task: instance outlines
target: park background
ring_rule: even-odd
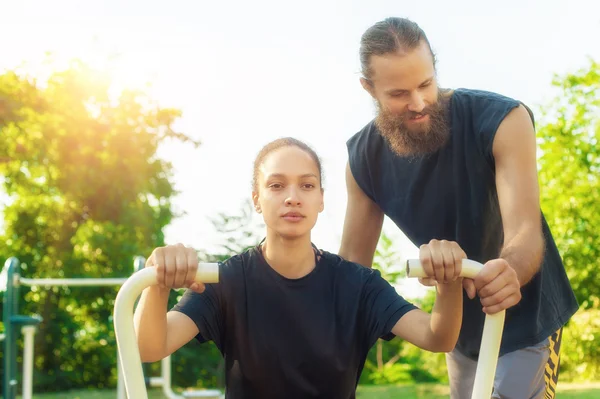
[[[346,159],[345,141],[375,116],[373,102],[360,86],[358,50],[361,33],[375,22],[389,16],[408,17],[422,25],[438,58],[438,77],[442,87],[488,89],[524,101],[536,114],[542,209],[552,229],[581,308],[565,330],[559,386],[568,389],[558,397],[598,397],[593,381],[600,381],[600,286],[594,277],[600,261],[600,44],[600,4],[592,0],[509,0],[499,3],[464,0],[451,2],[361,1],[155,1],[28,1],[4,2],[0,8],[0,103],[0,261],[17,256],[23,277],[126,277],[132,273],[134,255],[148,256],[155,246],[180,242],[195,247],[203,260],[224,259],[262,239],[262,224],[249,205],[252,160],[262,145],[277,137],[294,136],[311,144],[323,159],[326,206],[314,230],[313,241],[320,247],[335,253],[339,246],[346,201],[344,170]],[[109,319],[117,288],[47,288],[21,289],[21,313],[42,316],[35,343],[34,393],[53,392],[60,398],[112,394],[116,383],[115,337]],[[378,343],[372,350],[361,378],[360,396],[446,395],[444,356],[423,352],[399,340]],[[375,263],[401,293],[427,309],[432,305],[432,291],[405,280],[398,265],[417,254],[415,246],[387,219]],[[223,362],[214,346],[191,343],[173,356],[173,384],[178,387],[223,387]]]

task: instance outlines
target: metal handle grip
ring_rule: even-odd
[[[483,332],[472,395],[471,399],[491,398],[493,387],[505,317],[505,311],[503,310],[492,315],[488,314],[485,319]],[[483,264],[467,259],[463,259],[460,277],[473,278],[483,269]],[[407,277],[428,277],[421,265],[420,260],[416,259],[411,259],[407,261]]]
[[[131,277],[127,279],[118,292],[115,302],[113,319],[119,355],[122,366],[125,385],[127,393],[129,399],[147,399],[147,393],[143,373],[142,364],[134,328],[133,315],[135,301],[141,294],[144,289],[157,284],[157,275],[155,267],[149,267],[134,273]],[[219,282],[218,263],[199,263],[195,281],[201,283],[215,283]]]

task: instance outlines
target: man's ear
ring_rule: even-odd
[[[363,77],[361,77],[360,80],[360,82],[364,90],[366,90],[373,98],[377,98],[375,97],[374,88],[372,82]]]

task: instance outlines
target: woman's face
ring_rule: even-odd
[[[286,146],[273,151],[266,156],[259,169],[256,191],[252,195],[254,204],[258,212],[262,213],[268,232],[290,239],[296,238],[309,234],[315,224],[319,213],[324,209],[323,194],[320,179],[320,172],[316,163],[308,153],[295,146]]]

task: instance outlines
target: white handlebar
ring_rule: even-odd
[[[473,390],[471,399],[491,398],[494,380],[505,318],[505,312],[504,310],[492,315],[486,315],[480,347]],[[482,264],[472,260],[464,259],[462,263],[461,277],[474,278],[479,272],[483,266]],[[407,261],[407,277],[427,277],[418,259],[411,259]]]
[[[157,284],[156,267],[149,267],[134,273],[121,287],[116,298],[114,308],[114,326],[119,355],[122,366],[127,394],[129,399],[147,399],[147,394],[140,355],[133,322],[133,314],[135,301],[141,294],[144,289]],[[199,263],[195,281],[205,283],[217,283],[219,279],[218,264],[214,263]]]

